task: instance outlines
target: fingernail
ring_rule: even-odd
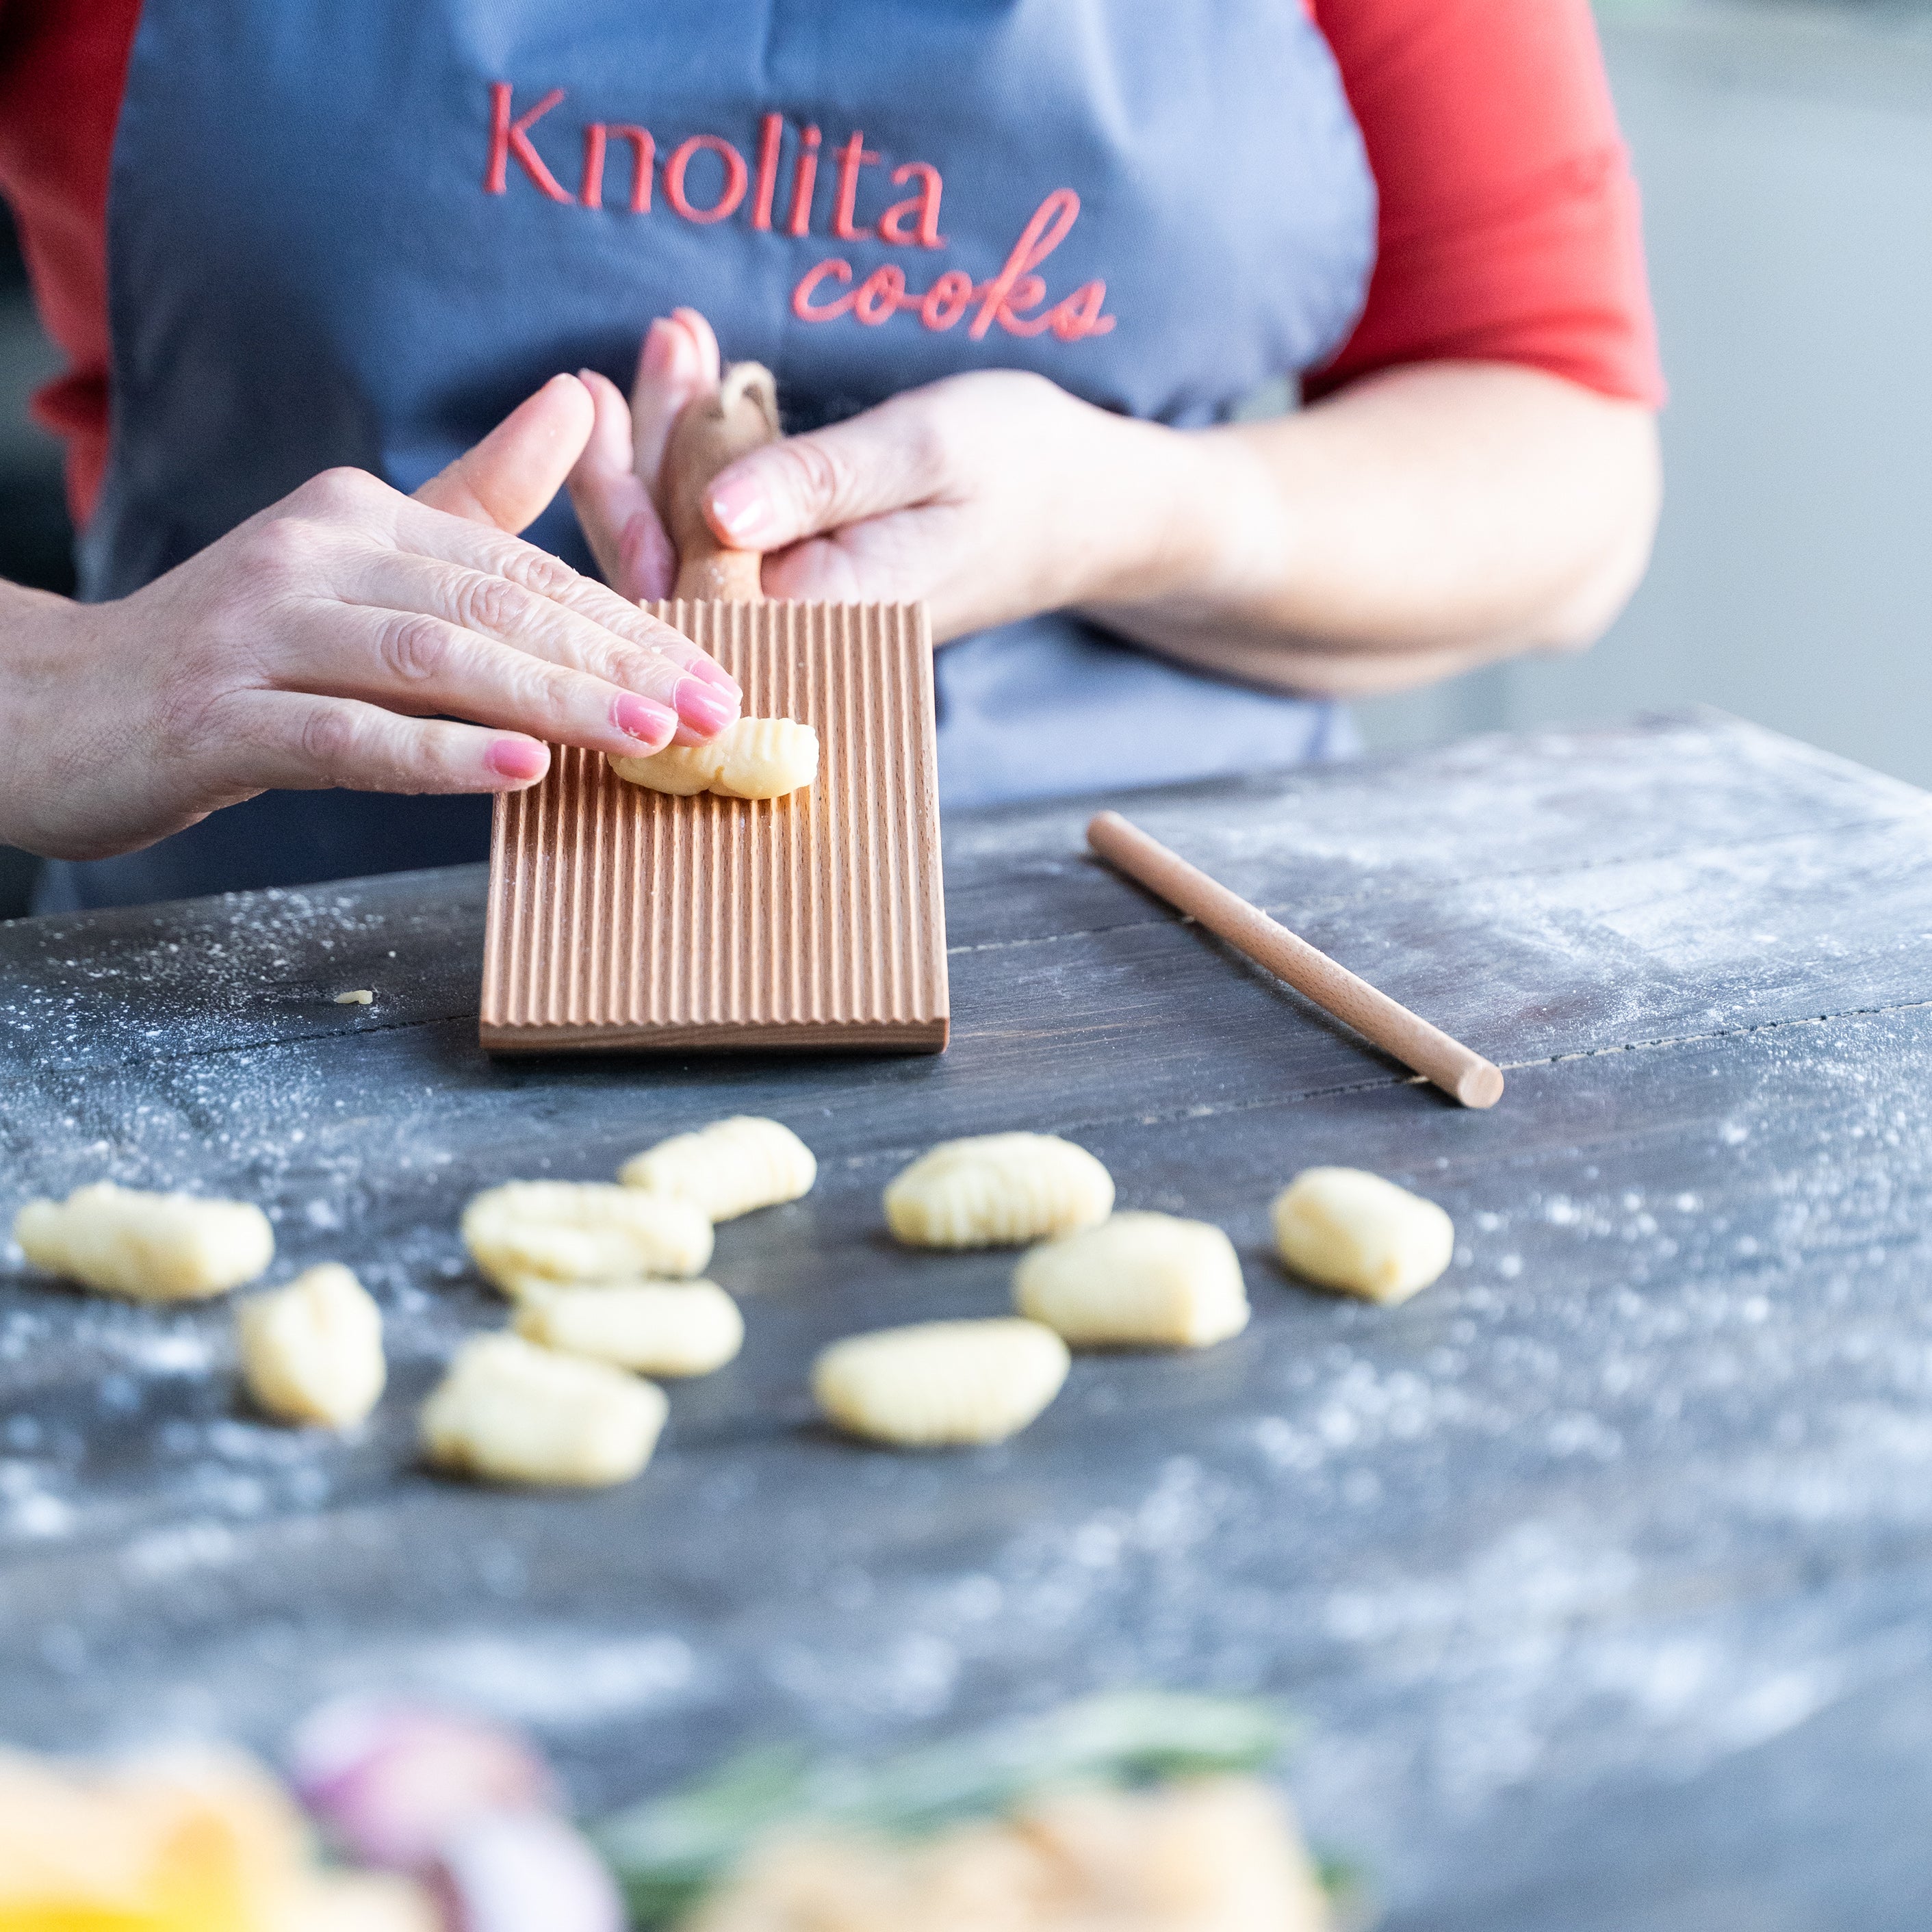
[[[622,694],[615,700],[612,714],[618,728],[656,750],[668,743],[677,729],[678,716],[658,702],[633,694]]]
[[[742,476],[727,479],[713,488],[708,496],[708,507],[714,524],[734,541],[745,548],[756,548],[773,525],[764,493],[754,478]]]
[[[686,724],[709,736],[736,722],[740,714],[740,704],[700,678],[688,676],[680,680],[674,694],[679,717]]]
[[[548,767],[548,753],[544,747],[525,737],[505,736],[494,740],[486,755],[486,766],[497,774],[522,783],[539,778]]]
[[[682,333],[662,317],[653,320],[647,331],[640,357],[641,371],[655,380],[663,380],[670,376],[684,342]]]
[[[738,681],[713,660],[707,657],[699,656],[682,667],[688,674],[700,678],[735,699],[742,698],[742,688]]]

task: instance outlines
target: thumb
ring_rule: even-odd
[[[920,398],[909,394],[825,429],[773,442],[746,454],[720,472],[705,494],[706,518],[724,542],[739,548],[769,551],[931,499],[941,482],[936,444]]]
[[[494,430],[414,493],[417,500],[439,509],[514,534],[520,532],[549,506],[584,452],[595,422],[595,408],[589,391],[575,376],[560,374],[511,412]]]

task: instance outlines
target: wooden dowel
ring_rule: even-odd
[[[1088,842],[1108,862],[1202,925],[1467,1107],[1486,1109],[1501,1098],[1504,1079],[1496,1066],[1370,985],[1114,812],[1098,814],[1088,825]]]

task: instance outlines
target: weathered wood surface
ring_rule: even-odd
[[[1447,1104],[1081,853],[1087,801],[957,818],[946,826],[955,1045],[942,1060],[490,1064],[475,1047],[482,874],[415,877],[0,928],[0,1210],[100,1175],[256,1198],[276,1216],[281,1270],[340,1257],[375,1286],[390,1316],[394,1392],[368,1432],[339,1444],[260,1425],[236,1405],[224,1312],[131,1310],[0,1280],[0,1736],[47,1747],[215,1727],[264,1742],[322,1694],[378,1684],[462,1697],[536,1724],[591,1806],[632,1796],[746,1738],[799,1732],[853,1744],[1128,1681],[1261,1688],[1288,1697],[1309,1720],[1295,1789],[1318,1839],[1369,1868],[1392,1928],[1916,1928],[1932,1912],[1922,1824],[1932,1762],[1932,798],[1744,727],[1708,716],[1136,796],[1136,821],[1510,1070],[1504,1104],[1483,1116]],[[472,1189],[518,1174],[600,1177],[647,1140],[731,1110],[786,1118],[820,1152],[821,1184],[808,1201],[722,1229],[714,1273],[746,1300],[750,1340],[732,1369],[674,1391],[667,1443],[639,1484],[587,1499],[492,1493],[446,1485],[412,1466],[412,1406],[458,1334],[501,1313],[464,1268],[454,1220]],[[1243,1251],[1257,1316],[1246,1336],[1199,1358],[1087,1357],[1042,1422],[1001,1451],[919,1460],[850,1448],[811,1424],[803,1371],[820,1343],[869,1324],[1003,1306],[1010,1256],[909,1256],[883,1239],[877,1193],[899,1162],[937,1137],[1015,1125],[1069,1132],[1108,1162],[1124,1201],[1220,1220]],[[1370,1166],[1422,1187],[1457,1218],[1457,1264],[1439,1288],[1396,1312],[1342,1304],[1286,1283],[1268,1255],[1265,1206],[1289,1172],[1317,1160]]]

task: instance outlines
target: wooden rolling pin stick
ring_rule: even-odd
[[[1467,1107],[1492,1107],[1504,1091],[1503,1075],[1496,1066],[1380,992],[1112,811],[1106,811],[1091,819],[1086,832],[1090,847],[1110,863],[1203,926]]]

